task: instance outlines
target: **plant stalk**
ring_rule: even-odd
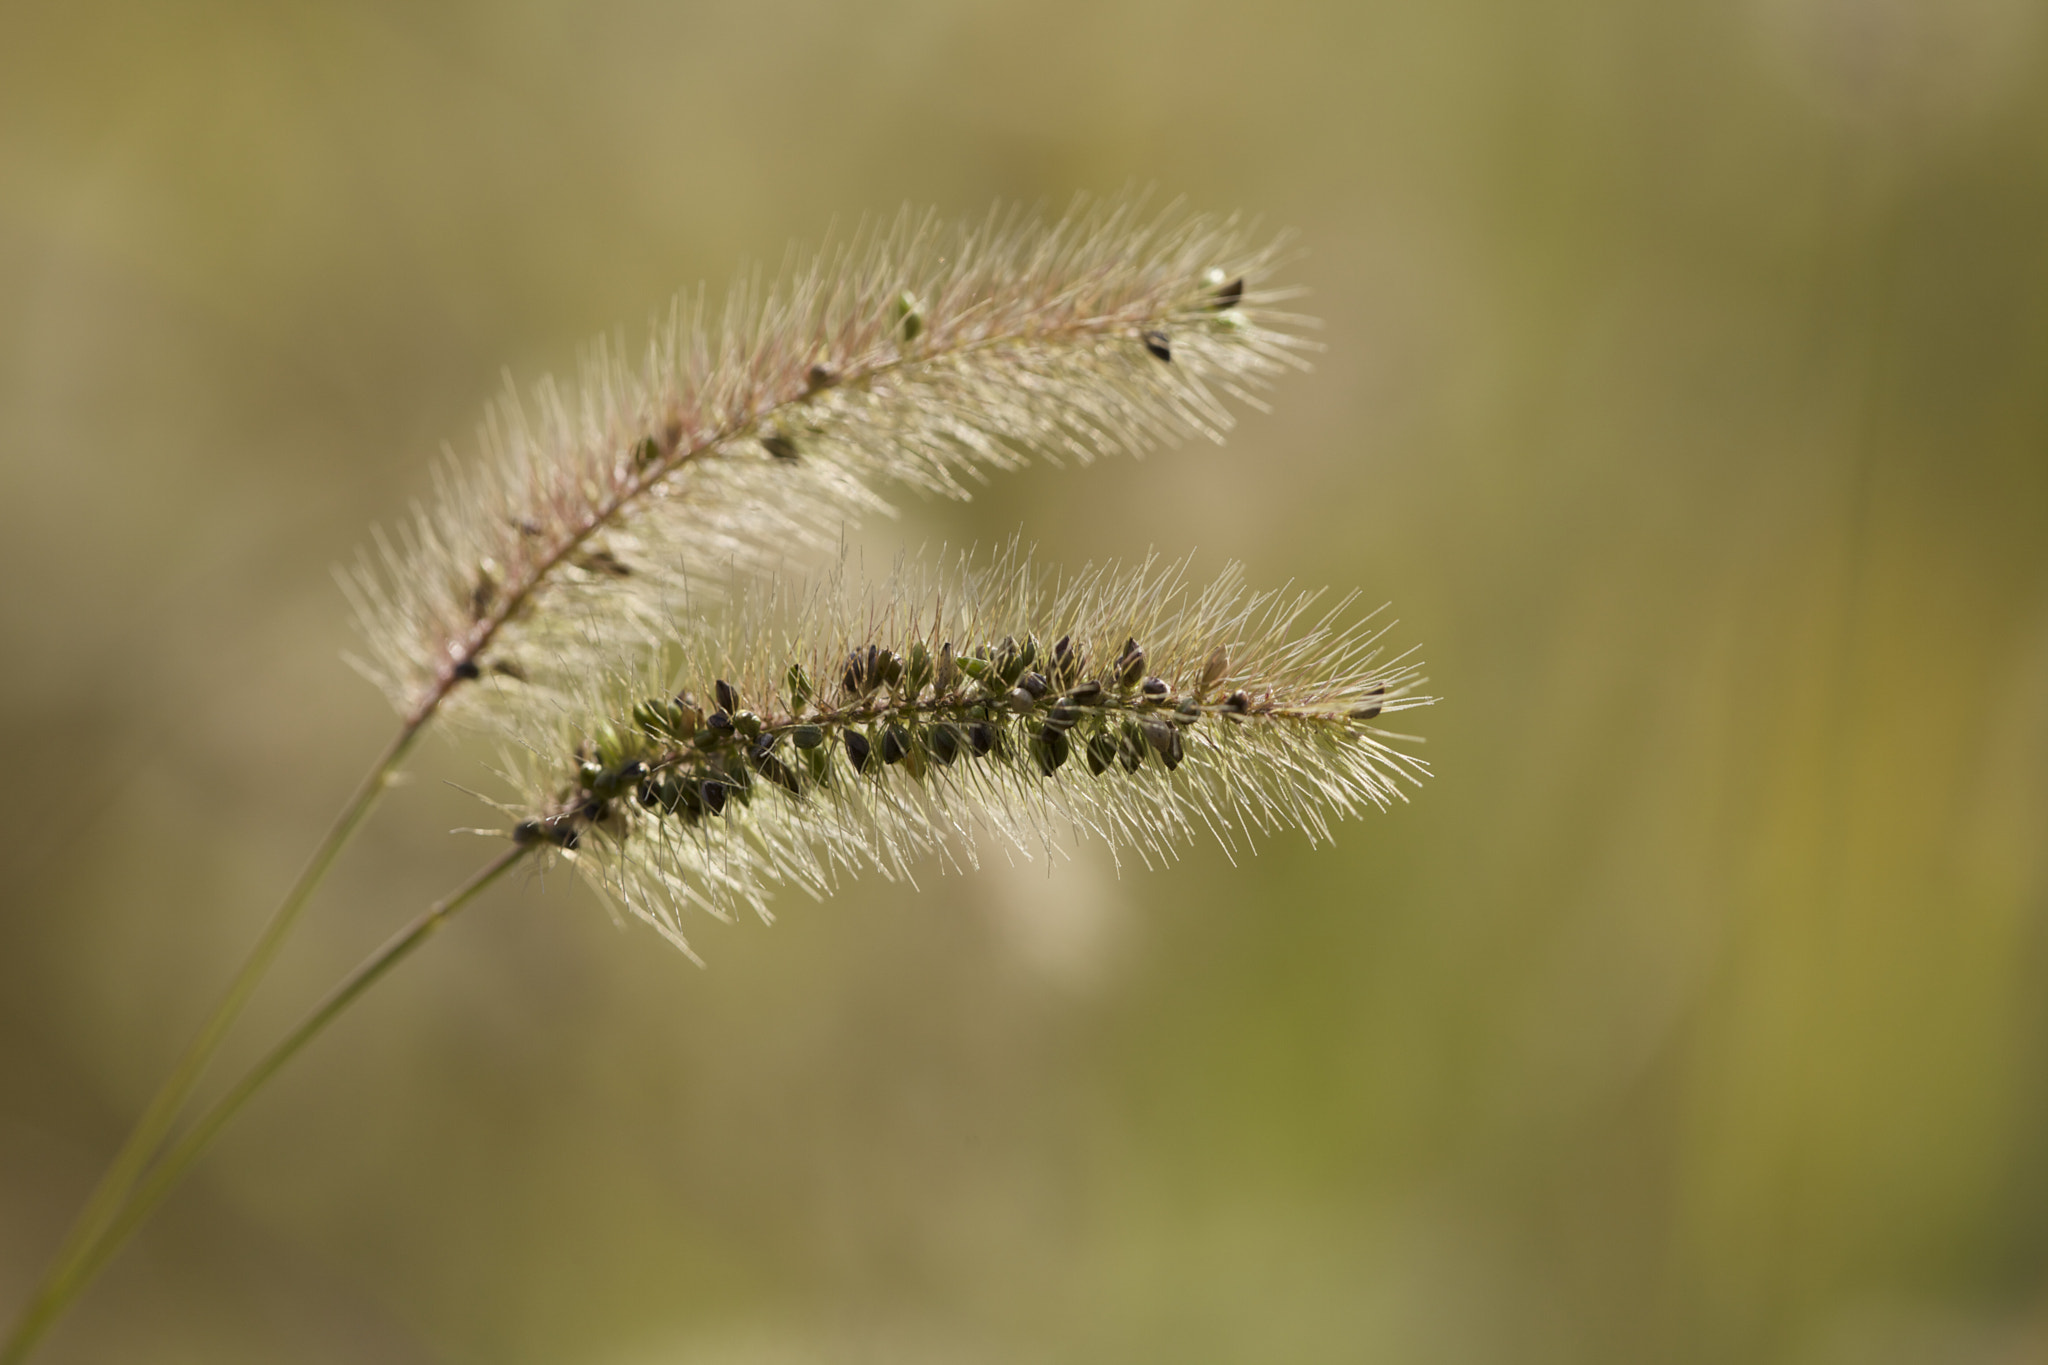
[[[52,1318],[81,1290],[174,1188],[231,1119],[279,1071],[365,991],[436,932],[466,904],[513,867],[531,850],[515,845],[474,873],[464,884],[420,914],[359,964],[295,1029],[263,1056],[152,1166],[102,1235],[84,1252],[63,1294],[54,1300]],[[5,1365],[13,1365],[18,1356],[0,1356]]]
[[[97,1266],[96,1250],[109,1228],[122,1218],[132,1191],[159,1152],[203,1073],[337,857],[375,806],[428,718],[424,715],[404,725],[356,788],[274,913],[213,1011],[135,1125],[70,1229],[0,1353],[0,1365],[17,1365],[89,1278],[79,1273],[90,1262]]]

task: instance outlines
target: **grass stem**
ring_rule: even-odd
[[[131,1194],[157,1157],[202,1075],[333,863],[377,803],[425,722],[424,717],[401,728],[358,786],[275,911],[216,1006],[131,1131],[77,1218],[0,1351],[0,1365],[18,1365],[84,1286],[103,1259],[108,1234],[117,1226],[133,1227]]]

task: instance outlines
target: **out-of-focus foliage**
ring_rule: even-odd
[[[560,878],[499,893],[372,996],[263,1100],[49,1344],[58,1361],[1578,1361],[2008,1362],[2048,1350],[2048,23],[2025,0],[1454,1],[1429,5],[16,5],[0,19],[0,734],[0,1301],[9,1308],[389,722],[382,700],[339,665],[348,616],[327,568],[413,497],[501,380],[572,367],[579,338],[640,328],[674,289],[911,199],[952,213],[1142,183],[1299,229],[1329,352],[1220,448],[1002,478],[981,501],[866,529],[868,545],[1029,535],[1060,562],[1196,545],[1263,582],[1355,583],[1389,599],[1432,663],[1428,789],[1316,853],[1283,836],[1237,867],[1204,850],[1169,872],[1115,880],[1098,858],[783,903],[780,922],[699,933],[700,972]],[[486,850],[459,837],[478,754],[440,745],[348,859],[252,1022],[271,1027]]]

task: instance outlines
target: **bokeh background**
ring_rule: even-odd
[[[700,926],[701,971],[561,877],[502,888],[375,993],[263,1098],[48,1344],[57,1362],[1592,1362],[2018,1362],[2048,1355],[2048,18],[2032,0],[1446,0],[1440,3],[137,4],[0,8],[0,1145],[0,1312],[7,1313],[392,720],[338,657],[352,637],[328,568],[416,498],[502,380],[570,370],[588,337],[637,334],[672,291],[910,201],[957,215],[1138,185],[1295,229],[1327,352],[1221,448],[1000,479],[975,505],[915,505],[871,545],[1028,535],[1069,563],[1158,547],[1390,600],[1446,702],[1415,719],[1439,774],[1410,806],[1344,828],[1334,848],[1283,836],[1239,867],[1205,847],[1164,873],[1116,878],[1101,856],[784,903],[776,925]],[[238,1057],[478,857],[477,753],[440,743],[349,855],[260,1002]]]

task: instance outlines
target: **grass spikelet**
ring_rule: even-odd
[[[1130,203],[1079,209],[1051,224],[1011,212],[957,227],[907,213],[790,269],[773,285],[743,278],[715,311],[700,293],[679,300],[637,361],[600,345],[572,395],[550,381],[501,399],[484,421],[482,460],[440,468],[436,499],[343,576],[370,648],[362,665],[410,722],[426,717],[472,679],[541,689],[588,673],[597,659],[650,645],[690,584],[785,557],[793,545],[827,545],[846,517],[888,510],[877,489],[889,482],[957,498],[988,473],[1035,457],[1087,461],[1197,436],[1219,439],[1233,421],[1225,397],[1248,402],[1279,369],[1300,363],[1302,319],[1274,310],[1290,293],[1268,284],[1280,250],[1237,221],[1167,213],[1153,219]]]
[[[935,852],[960,865],[989,837],[1022,849],[1093,836],[1149,866],[1204,832],[1234,850],[1256,835],[1290,827],[1326,839],[1332,819],[1386,806],[1427,771],[1381,722],[1427,702],[1412,655],[1385,656],[1376,612],[1353,620],[1351,596],[1319,612],[1320,593],[1248,591],[1235,565],[1202,588],[1188,583],[1185,562],[1094,568],[1057,579],[1015,546],[978,565],[963,554],[933,570],[906,563],[878,582],[843,567],[810,587],[775,576],[757,580],[716,620],[678,627],[661,662],[642,674],[590,683],[567,712],[532,736],[507,771],[525,794],[514,841],[568,858],[602,892],[683,946],[682,907],[693,905],[724,919],[743,906],[765,915],[768,894],[785,883],[819,896],[859,869],[905,878],[914,859]]]

